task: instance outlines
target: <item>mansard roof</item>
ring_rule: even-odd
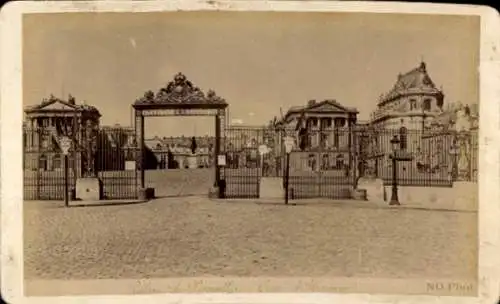
[[[24,110],[26,114],[33,113],[44,113],[51,112],[49,113],[60,112],[89,112],[94,114],[97,116],[101,115],[96,107],[85,104],[76,104],[75,99],[72,95],[68,95],[68,100],[64,100],[60,98],[58,98],[51,94],[48,98],[44,98],[40,104],[30,106],[26,106]]]
[[[216,93],[212,90],[208,90],[206,94],[197,87],[192,84],[183,73],[177,73],[174,77],[174,79],[161,88],[155,93],[150,90],[145,92],[143,97],[137,99],[133,106],[134,108],[145,109],[178,109],[182,108],[207,109],[217,109],[224,108],[228,105],[224,99],[216,95]]]
[[[438,89],[428,73],[425,61],[421,63],[419,66],[411,70],[404,74],[399,74],[396,82],[392,89],[387,93],[382,95],[378,103],[384,103],[391,100],[403,95],[412,94],[425,94],[442,95],[442,91]]]

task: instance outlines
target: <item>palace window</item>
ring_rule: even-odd
[[[417,108],[416,101],[415,99],[411,99],[410,102],[410,110],[415,110]]]
[[[316,155],[314,154],[310,154],[308,160],[308,165],[309,167],[312,171],[316,171]]]
[[[311,118],[309,121],[310,126],[313,127],[317,127],[318,125],[318,119],[316,118]]]
[[[426,111],[430,111],[431,109],[431,99],[425,99],[423,105],[423,110]]]
[[[344,158],[342,154],[338,154],[336,158],[336,166],[334,166],[338,169],[342,169],[344,166]]]
[[[332,124],[332,119],[330,118],[322,118],[321,121],[321,128],[324,129],[331,128]]]
[[[328,154],[323,154],[322,159],[322,170],[328,170],[330,166],[329,163],[329,159]]]
[[[407,129],[405,127],[401,127],[399,130],[400,140],[400,149],[404,151],[407,149]]]
[[[320,144],[321,147],[323,148],[327,148],[328,146],[328,135],[324,133],[321,133]]]
[[[45,155],[43,154],[42,154],[39,159],[39,167],[38,165],[39,170],[44,171],[48,170],[47,169],[47,159]]]
[[[340,136],[339,131],[337,128],[334,131],[334,147],[337,148],[339,147]]]
[[[53,162],[52,165],[53,170],[61,170],[62,168],[61,155],[59,154],[55,154],[53,158]]]

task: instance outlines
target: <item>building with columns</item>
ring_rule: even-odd
[[[84,104],[76,104],[74,96],[69,95],[68,100],[63,100],[52,95],[48,98],[44,98],[40,104],[25,107],[24,130],[23,130],[24,166],[25,171],[62,171],[63,167],[62,153],[59,141],[62,136],[66,136],[72,139],[72,147],[69,154],[69,167],[73,169],[71,172],[77,176],[81,176],[83,172],[87,172],[89,168],[94,166],[92,151],[97,148],[93,146],[86,147],[84,143],[92,144],[92,140],[87,140],[96,135],[99,127],[99,122],[101,115],[95,107]]]
[[[351,167],[351,162],[353,143],[353,133],[357,120],[358,109],[343,106],[335,100],[328,99],[318,102],[315,100],[310,100],[305,106],[293,107],[288,110],[278,125],[289,133],[295,135],[297,144],[291,160],[292,168],[299,170],[308,170],[312,171],[325,170],[343,170]],[[281,137],[277,137],[279,149],[283,149],[283,145],[280,143]]]

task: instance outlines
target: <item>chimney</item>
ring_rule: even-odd
[[[307,104],[308,107],[311,107],[315,105],[316,104],[316,100],[309,100]]]

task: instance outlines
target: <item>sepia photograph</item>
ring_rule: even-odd
[[[19,124],[8,132],[20,138],[11,144],[19,159],[9,165],[22,176],[15,205],[22,210],[21,237],[22,255],[17,258],[25,297],[186,293],[312,293],[476,297],[480,294],[480,208],[495,201],[498,189],[491,189],[492,202],[480,202],[480,176],[497,183],[488,161],[480,163],[485,125],[499,125],[485,109],[499,102],[482,92],[482,18],[477,10],[467,14],[352,11],[223,10],[103,11],[73,9],[69,12],[50,11],[21,14],[19,101],[2,97],[2,103],[19,103]],[[2,185],[7,178],[2,158]],[[2,151],[7,142],[2,129]]]

